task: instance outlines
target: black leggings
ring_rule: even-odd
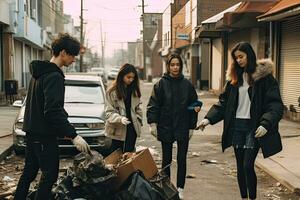
[[[126,134],[125,143],[124,141],[116,140],[112,139],[112,143],[110,149],[110,153],[118,149],[120,149],[124,152],[131,152],[135,151],[135,147],[137,136],[137,135],[134,129],[133,130],[133,126],[129,127],[128,126]]]
[[[237,166],[237,176],[240,192],[242,198],[245,198],[256,199],[257,178],[256,175],[254,167],[255,160],[259,149],[257,148],[251,149],[253,148],[245,148],[247,149],[241,148],[234,148]]]
[[[186,169],[186,161],[188,148],[189,140],[185,141],[177,141],[177,187],[184,188],[185,183]],[[162,169],[172,163],[172,153],[173,143],[170,143],[162,142],[162,155],[163,153],[162,162]],[[169,176],[170,178],[170,166],[163,171]]]

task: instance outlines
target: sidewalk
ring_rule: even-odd
[[[269,158],[266,159],[265,160],[260,152],[256,161],[256,166],[264,171],[290,190],[297,193],[300,193],[300,122],[294,122],[282,119],[279,125],[279,131],[282,137],[283,149],[280,153]],[[200,99],[204,101],[204,106],[201,110],[206,114],[213,103],[217,102],[219,96],[203,91],[198,91],[198,95],[200,96]],[[222,129],[222,124],[218,123],[218,124],[208,128],[213,128]],[[198,118],[201,120],[201,117]]]
[[[0,161],[1,161],[6,158],[6,156],[10,155],[13,149],[12,147],[13,141],[11,133],[12,133],[12,127],[16,116],[19,110],[19,108],[17,108],[10,106],[0,106],[0,114],[1,118],[0,123]]]

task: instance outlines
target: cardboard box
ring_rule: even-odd
[[[138,170],[142,171],[145,177],[145,178],[149,179],[153,177],[158,171],[156,164],[153,159],[149,149],[144,149],[134,154],[128,159],[119,166],[117,168],[117,177],[112,180],[112,187],[113,187],[117,190],[127,179],[132,173]],[[115,151],[104,159],[105,163],[107,164],[111,164],[116,165],[122,156],[123,155],[121,151]]]

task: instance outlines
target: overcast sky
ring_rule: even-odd
[[[127,48],[127,41],[136,41],[136,39],[140,37],[141,24],[140,20],[141,12],[141,8],[142,0],[84,0],[84,8],[87,9],[84,13],[84,18],[87,23],[86,28],[88,44],[94,51],[96,50],[100,53],[100,21],[102,21],[102,29],[103,33],[106,33],[106,56],[112,55],[114,49]],[[63,0],[64,4],[64,12],[73,16],[75,21],[75,25],[79,25],[80,7],[80,0]],[[145,0],[145,12],[163,12],[170,2],[170,0]]]

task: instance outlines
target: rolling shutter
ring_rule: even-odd
[[[281,37],[280,70],[280,85],[281,93],[284,105],[289,108],[292,104],[298,113],[300,110],[298,99],[300,96],[300,17],[298,17],[281,23],[281,33],[282,39]]]

